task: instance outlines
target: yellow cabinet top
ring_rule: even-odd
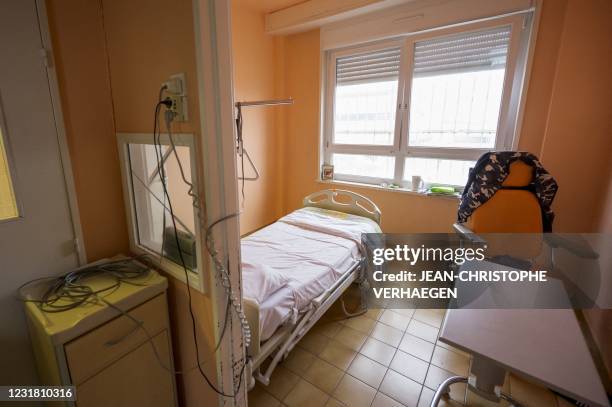
[[[125,281],[113,288],[116,284],[116,279],[105,275],[98,275],[80,281],[80,283],[89,287],[94,291],[99,291],[98,297],[103,298],[103,301],[95,297],[80,306],[61,312],[46,312],[42,310],[37,302],[25,302],[26,311],[29,321],[38,332],[43,331],[54,345],[63,344],[104,323],[122,314],[116,308],[126,311],[164,292],[167,287],[167,280],[157,272],[151,269],[145,275]],[[62,299],[55,304],[59,305],[70,304],[69,299]],[[105,301],[110,303],[114,306],[109,306]],[[31,294],[30,298],[37,298]]]

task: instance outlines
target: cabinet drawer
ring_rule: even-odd
[[[95,375],[77,387],[76,391],[77,397],[76,407],[132,407],[136,406],[159,407],[168,407],[175,406],[174,375],[160,365],[160,361],[166,366],[172,366],[169,342],[168,331],[163,331],[152,339],[160,360],[158,360],[150,343],[144,343]]]
[[[65,345],[65,351],[71,378],[74,384],[79,384],[119,358],[134,349],[140,344],[147,340],[147,336],[143,330],[137,326],[135,322],[125,316],[118,317],[74,340]],[[135,319],[143,322],[144,327],[152,337],[167,328],[166,294],[156,297],[128,312]]]

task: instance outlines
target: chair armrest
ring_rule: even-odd
[[[548,233],[544,233],[544,240],[553,248],[562,248],[581,258],[592,259],[599,259],[599,253],[595,252],[586,239],[578,235],[570,236],[566,236]]]
[[[462,237],[474,244],[483,245],[481,244],[486,244],[486,241],[463,224],[459,223],[454,223],[453,226],[454,230]]]

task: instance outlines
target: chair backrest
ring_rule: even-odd
[[[536,196],[531,191],[518,189],[500,189],[485,203],[474,211],[468,222],[467,226],[476,233],[541,233],[543,228],[541,208]],[[508,188],[517,188],[529,186],[533,178],[533,168],[521,161],[515,161],[510,166],[509,174],[502,186]]]
[[[542,246],[542,241],[540,235],[543,229],[542,211],[538,200],[532,191],[521,189],[505,189],[501,188],[489,200],[475,210],[465,225],[477,234],[490,233],[532,233],[520,241],[520,245],[517,239],[512,239],[512,255],[521,258],[532,258],[540,253]],[[508,188],[519,188],[528,186],[533,178],[533,168],[521,161],[515,161],[510,166],[510,171],[502,186]],[[507,253],[509,248],[499,240],[500,245],[505,247],[489,247],[488,252],[493,256],[497,251]]]

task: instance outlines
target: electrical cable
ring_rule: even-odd
[[[250,327],[241,305],[233,291],[228,271],[218,257],[218,251],[216,250],[212,236],[212,228],[221,222],[240,215],[240,213],[235,213],[222,217],[206,227],[205,240],[207,249],[221,277],[221,282],[232,305],[240,321],[246,346],[250,346],[251,334]],[[192,199],[192,203],[197,213],[199,219],[203,219],[201,212],[200,200],[198,195],[194,191],[194,186],[187,178],[173,139],[171,124],[173,117],[173,112],[166,110],[166,126],[170,144],[176,159],[183,182],[188,186],[188,194]]]
[[[215,226],[224,221],[234,217],[239,216],[240,212],[235,214],[226,215],[205,227],[205,243],[210,256],[213,260],[216,269],[220,277],[222,286],[224,287],[228,301],[226,304],[226,312],[221,333],[219,337],[219,341],[215,348],[215,352],[218,349],[225,334],[229,317],[228,311],[230,302],[239,319],[243,335],[245,342],[245,346],[249,346],[251,338],[251,333],[249,324],[241,305],[233,291],[229,274],[223,263],[219,258],[219,254],[215,247],[212,237],[212,230]],[[199,196],[194,192],[194,186],[187,178],[173,138],[171,125],[174,114],[170,111],[166,111],[165,114],[167,132],[173,153],[177,162],[182,180],[188,187],[188,195],[192,197],[192,202],[199,219],[203,220],[201,209]],[[240,381],[242,380],[242,376],[240,376]]]
[[[58,276],[33,279],[21,285],[17,291],[19,299],[24,302],[31,302],[36,303],[40,310],[46,313],[56,313],[65,312],[79,307],[85,304],[103,303],[117,311],[121,315],[135,322],[135,330],[140,329],[147,335],[147,340],[151,345],[156,358],[161,367],[173,374],[185,374],[196,369],[195,365],[187,370],[175,370],[167,366],[160,356],[152,336],[141,321],[103,297],[112,294],[123,283],[142,286],[146,284],[133,281],[144,277],[151,271],[151,267],[142,267],[140,263],[145,265],[154,263],[146,254],[136,257],[111,261],[87,266]],[[112,279],[112,283],[96,290],[81,282],[101,275]],[[39,298],[32,298],[24,292],[34,284],[42,284],[43,281],[48,281],[48,287]]]
[[[161,136],[158,132],[158,118],[162,104],[168,108],[167,101],[161,100],[164,88],[160,88],[160,99],[156,105],[155,110],[153,138],[157,164],[165,200],[169,207],[164,206],[164,225],[165,223],[165,211],[169,210],[180,260],[185,273],[192,330],[197,364],[188,370],[175,371],[164,364],[150,334],[141,322],[125,311],[103,298],[102,293],[107,295],[118,289],[122,283],[137,284],[131,280],[141,277],[150,272],[151,268],[142,266],[136,262],[152,263],[146,255],[123,259],[87,266],[56,277],[47,277],[31,280],[21,285],[17,290],[20,299],[25,302],[36,302],[43,312],[54,313],[64,312],[89,303],[100,302],[104,303],[135,323],[135,329],[142,329],[153,349],[156,358],[162,368],[174,374],[184,374],[197,368],[201,375],[212,390],[225,397],[235,398],[241,386],[243,374],[247,364],[243,358],[233,364],[243,363],[238,375],[239,380],[233,394],[227,394],[217,388],[204,373],[200,360],[195,317],[193,310],[189,279],[189,274],[180,244],[176,219],[167,187],[165,169],[160,157],[163,157]],[[243,333],[247,347],[250,340],[250,328],[243,311],[232,290],[228,272],[219,259],[211,236],[212,228],[223,221],[240,215],[236,213],[218,219],[206,228],[205,238],[207,249],[213,260],[228,298],[223,326],[218,342],[214,349],[215,353],[220,346],[226,330],[231,304],[239,316]],[[170,131],[171,117],[167,123],[171,145],[178,163],[183,180],[190,188],[188,193],[192,199],[201,221],[199,199],[193,190],[193,185],[186,179],[182,164],[177,153]],[[39,299],[26,298],[23,291],[33,283],[41,283],[48,280],[48,287]],[[110,285],[94,290],[89,286],[79,282],[98,275],[112,277],[113,281]],[[162,235],[162,257],[165,237]],[[60,301],[67,302],[60,305]]]
[[[161,161],[163,156],[161,140],[161,133],[158,137],[158,122],[160,107],[166,103],[160,99],[156,105],[153,130],[153,139],[158,169],[158,174],[160,178],[164,195],[166,198],[174,232],[175,241],[182,267],[184,271],[185,275],[188,297],[189,315],[190,315],[192,335],[196,354],[196,361],[200,361],[200,353],[197,335],[196,322],[195,316],[193,311],[191,289],[189,281],[189,274],[180,245],[180,241],[178,237],[178,230],[171,200],[167,187],[166,182],[165,168]],[[218,389],[207,376],[198,362],[197,367],[200,374],[210,388],[218,394],[227,397],[235,397],[235,395],[229,395]]]
[[[26,282],[16,289],[19,299],[24,302],[35,302],[44,313],[56,313],[68,311],[86,304],[94,303],[97,297],[103,294],[107,295],[115,291],[123,283],[135,284],[129,280],[139,279],[149,273],[149,269],[135,262],[148,260],[146,254],[132,258],[110,261],[100,264],[90,265],[58,276],[38,278]],[[82,281],[99,275],[103,275],[111,278],[111,283],[107,286],[94,290],[89,286],[82,283]],[[29,298],[23,291],[35,283],[41,283],[47,281],[47,288],[38,299]]]
[[[242,205],[244,205],[245,197],[245,175],[244,158],[244,154],[243,135],[242,137],[243,129],[243,123],[242,110],[239,105],[237,108],[236,124],[237,134],[237,147],[241,162],[241,185]]]

